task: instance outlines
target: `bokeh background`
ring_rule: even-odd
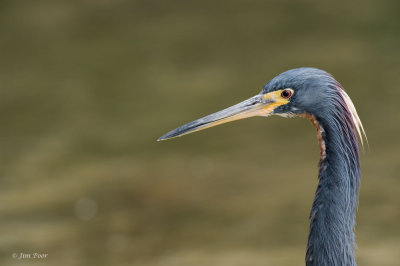
[[[308,229],[308,216],[317,183],[318,146],[314,129],[305,119],[254,118],[222,126],[167,142],[155,142],[159,136],[184,123],[231,105],[256,94],[269,79],[288,68],[312,66],[327,70],[341,82],[355,103],[368,135],[370,146],[361,156],[363,176],[356,230],[358,246],[358,265],[400,265],[400,128],[399,124],[400,72],[400,2],[395,0],[331,1],[308,0],[304,1],[126,1],[122,0],[62,1],[34,1],[2,0],[0,4],[0,265],[138,265],[161,266],[190,265],[247,266],[270,265],[303,265]],[[48,253],[47,259],[12,259],[12,253]]]

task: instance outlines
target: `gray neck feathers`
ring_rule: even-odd
[[[358,149],[358,143],[353,122],[347,108],[341,104],[344,103],[336,102],[333,111],[316,118],[317,126],[323,146],[320,142],[321,149],[325,148],[325,152],[321,150],[321,157],[319,173],[319,181],[310,215],[310,230],[307,247],[306,265],[331,266],[356,265],[354,252],[355,244],[353,229],[355,224],[355,213],[358,202],[358,193],[361,176]]]

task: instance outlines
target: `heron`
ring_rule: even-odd
[[[308,119],[316,129],[320,152],[318,179],[318,184],[309,217],[309,232],[304,263],[308,266],[356,265],[355,254],[355,242],[354,229],[361,175],[359,152],[360,146],[364,147],[364,141],[368,142],[366,134],[353,102],[338,81],[328,72],[316,68],[302,67],[286,71],[278,75],[269,81],[257,95],[230,107],[186,124],[167,133],[158,139],[160,141],[180,136],[229,122],[255,116],[265,116],[276,115],[286,117],[300,116]]]

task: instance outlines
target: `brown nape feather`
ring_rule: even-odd
[[[316,128],[317,134],[317,138],[320,148],[320,160],[319,165],[320,167],[323,161],[326,157],[326,147],[325,142],[322,135],[324,133],[324,129],[322,127],[318,122],[314,115],[308,114],[309,113],[306,113],[298,115],[309,120],[314,127]]]

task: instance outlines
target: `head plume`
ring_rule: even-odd
[[[354,127],[357,131],[362,147],[364,148],[364,138],[368,146],[368,141],[367,136],[364,129],[361,121],[358,115],[355,107],[351,99],[341,86],[339,86],[338,89],[341,96],[351,115],[352,120]]]

